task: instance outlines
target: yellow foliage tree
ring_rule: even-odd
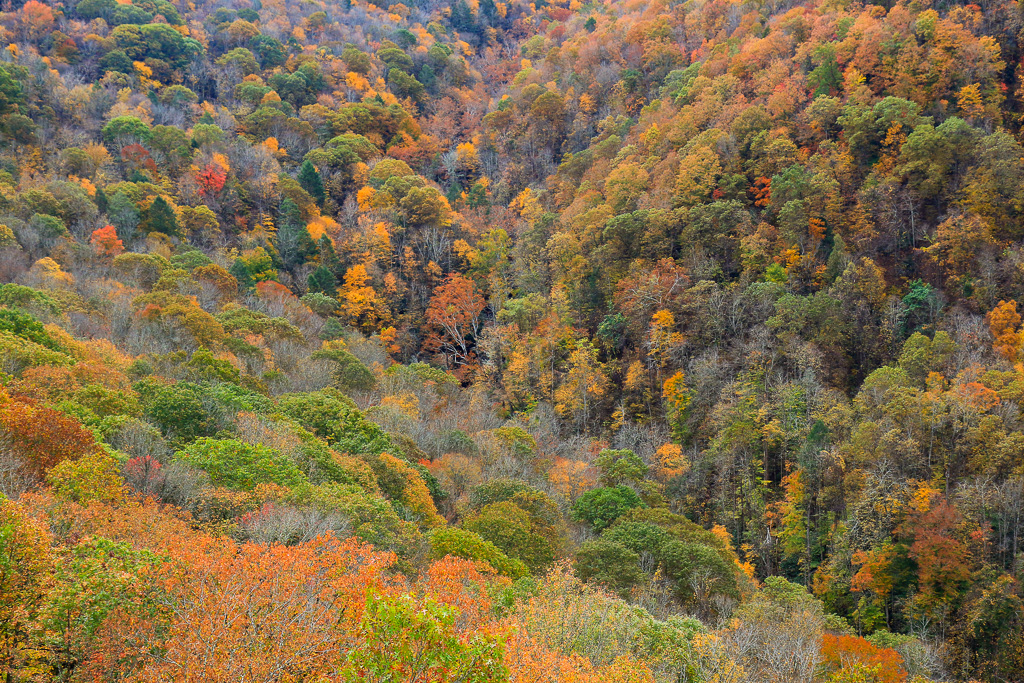
[[[590,416],[607,393],[609,382],[604,373],[604,365],[598,361],[596,348],[587,341],[579,341],[568,358],[568,369],[561,383],[555,392],[555,410],[564,418],[569,418],[574,420],[578,428],[587,428]]]
[[[663,481],[667,481],[676,477],[685,475],[690,469],[691,463],[684,453],[682,447],[677,444],[669,443],[663,445],[657,450],[656,455],[658,466],[655,471],[657,477]]]
[[[380,460],[387,475],[398,479],[402,482],[401,487],[400,502],[420,518],[420,523],[426,527],[436,527],[444,525],[444,521],[438,513],[430,494],[429,490],[421,477],[409,464],[387,453],[381,453]]]
[[[466,180],[473,178],[478,174],[480,162],[478,153],[475,146],[470,142],[458,144],[456,151],[456,161],[459,172],[463,175]]]
[[[46,479],[57,495],[79,503],[87,503],[92,501],[117,502],[124,498],[124,481],[120,474],[120,464],[110,452],[97,450],[86,454],[76,460],[65,460],[50,469]]]
[[[666,380],[663,385],[663,397],[665,404],[666,413],[673,430],[673,434],[677,440],[682,440],[686,437],[685,414],[691,400],[691,394],[685,382],[685,374],[680,370]]]
[[[387,306],[370,284],[370,276],[364,265],[359,264],[348,269],[345,274],[343,283],[339,291],[340,304],[339,309],[342,314],[351,324],[360,328],[366,332],[375,332],[381,324],[391,318]]]
[[[41,286],[49,288],[61,289],[73,286],[74,280],[72,275],[62,270],[61,266],[53,259],[49,257],[45,257],[35,262],[29,272],[30,276],[38,282]]]
[[[676,323],[675,317],[670,311],[663,309],[656,312],[652,317],[649,334],[649,340],[650,356],[656,360],[660,368],[668,364],[673,349],[683,342],[684,336],[674,330]]]
[[[43,525],[32,519],[20,505],[0,496],[0,668],[12,676],[11,680],[31,680],[33,668],[45,654],[30,647],[29,626],[34,620],[48,588],[53,561],[49,535]],[[29,674],[22,678],[21,673]]]

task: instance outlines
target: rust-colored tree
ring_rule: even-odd
[[[473,366],[476,356],[474,349],[476,340],[480,334],[482,323],[481,315],[486,307],[486,303],[471,280],[455,272],[435,289],[426,313],[427,336],[424,342],[424,350],[441,357],[448,368],[460,370],[464,376],[467,370]]]
[[[32,402],[8,398],[0,403],[0,448],[16,461],[26,473],[41,482],[48,470],[62,461],[76,459],[97,449],[94,436],[77,421],[61,412]]]

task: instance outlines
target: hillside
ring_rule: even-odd
[[[13,681],[517,681],[902,683],[1021,680],[1024,646],[1024,302],[1024,4],[1002,0],[986,3],[708,0],[420,1],[381,7],[359,0],[7,0],[0,9],[0,274],[0,672]]]

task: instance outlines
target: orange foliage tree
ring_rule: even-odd
[[[480,332],[482,323],[481,316],[486,304],[471,280],[455,272],[435,289],[426,313],[428,333],[424,343],[424,349],[443,358],[448,368],[456,368],[473,364],[475,358],[474,343]]]
[[[7,398],[0,403],[0,447],[8,451],[28,474],[41,481],[48,470],[64,460],[76,459],[97,449],[93,434],[87,430],[76,420],[56,410],[28,401]]]
[[[918,588],[920,592],[916,599],[927,608],[935,607],[944,602],[953,599],[966,583],[970,576],[969,565],[969,552],[964,542],[957,538],[957,532],[963,521],[960,512],[942,496],[925,511],[911,513],[901,529],[904,533],[912,535],[913,539],[909,553],[910,558],[916,562],[918,571]]]
[[[1011,362],[1015,362],[1022,343],[1022,334],[1020,329],[1021,317],[1017,310],[1017,303],[1014,299],[1009,301],[1001,301],[986,317],[993,339],[993,350]]]
[[[169,549],[174,562],[167,566],[157,585],[166,593],[170,616],[163,655],[147,664],[138,675],[139,681],[197,680],[212,681],[307,679],[331,676],[338,669],[339,657],[354,644],[354,632],[363,616],[367,588],[386,594],[396,584],[383,573],[395,561],[391,553],[379,553],[353,539],[341,542],[326,534],[307,544],[291,547],[233,543],[222,538],[202,537]]]
[[[40,36],[52,26],[55,19],[54,14],[50,6],[37,0],[29,0],[21,7],[20,19],[26,33],[30,39]]]
[[[909,675],[903,667],[902,657],[893,649],[878,647],[861,637],[849,635],[835,635],[827,633],[823,635],[821,651],[824,667],[832,672],[855,668],[867,668],[873,676],[869,680],[879,683],[904,683]]]
[[[124,245],[122,240],[118,238],[115,227],[109,224],[92,232],[90,243],[94,248],[98,255],[113,257],[125,251]]]

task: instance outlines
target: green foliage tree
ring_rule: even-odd
[[[193,59],[201,56],[204,52],[202,45],[194,39],[185,37],[170,25],[159,23],[155,24],[125,24],[118,26],[110,33],[117,47],[125,52],[129,58],[135,61],[142,61],[148,58],[165,61],[175,68],[183,68]]]
[[[296,420],[332,445],[338,451],[351,454],[370,454],[377,455],[383,452],[395,452],[395,448],[386,432],[377,425],[367,420],[352,401],[336,390],[328,389],[316,392],[285,394],[278,398],[278,409],[284,414]]]
[[[286,269],[293,269],[307,260],[316,253],[316,246],[309,234],[297,204],[289,198],[285,198],[281,204],[279,214],[279,224],[276,243],[278,252]]]
[[[145,416],[159,427],[166,437],[188,441],[192,440],[199,436],[210,433],[212,428],[212,420],[202,402],[193,389],[187,385],[174,385],[163,387],[147,385],[135,387],[142,397]]]
[[[102,129],[102,136],[105,143],[123,146],[130,144],[147,144],[151,138],[152,132],[150,126],[136,117],[130,116],[120,116],[110,120]]]
[[[283,65],[287,58],[287,52],[284,45],[277,39],[264,34],[260,34],[252,38],[249,43],[249,47],[259,60],[261,68],[266,69],[271,69]]]
[[[309,160],[305,160],[301,166],[297,176],[297,179],[300,184],[321,207],[326,197],[322,176]]]
[[[455,628],[457,613],[455,609],[429,600],[418,602],[408,595],[395,598],[380,597],[371,592],[367,597],[365,613],[360,630],[364,643],[347,654],[347,666],[342,670],[342,681],[383,680],[430,680],[440,677],[471,683],[485,683],[507,678],[508,672],[503,662],[503,642],[487,634],[478,634],[466,640],[460,637]]]
[[[477,534],[467,530],[454,527],[444,527],[430,533],[430,559],[437,560],[449,555],[480,562],[485,562],[499,573],[515,580],[528,575],[529,571],[521,561],[510,558],[492,543],[483,539]]]
[[[242,490],[252,490],[259,484],[272,483],[290,487],[302,484],[305,478],[291,459],[277,451],[261,445],[254,445],[231,439],[204,438],[199,439],[174,455],[175,460],[186,463],[208,473],[215,484]]]
[[[16,68],[4,64],[0,69],[0,116],[6,116],[19,113],[25,101],[22,84],[17,77],[18,73]]]
[[[638,507],[644,506],[643,502],[634,490],[626,486],[596,488],[585,493],[572,505],[571,516],[573,520],[588,523],[597,531],[602,531],[629,510]]]
[[[46,670],[56,679],[66,677],[102,650],[103,629],[115,615],[125,619],[148,620],[158,617],[162,609],[156,599],[150,582],[142,578],[158,559],[150,552],[133,548],[127,543],[92,536],[64,552],[62,561],[56,564],[53,579],[40,614],[43,636],[37,645],[48,651]],[[144,652],[145,643],[126,639],[122,651]]]
[[[179,226],[177,217],[170,205],[162,196],[158,196],[152,203],[146,212],[142,224],[148,232],[155,232],[173,237],[179,235]]]
[[[598,454],[595,464],[601,472],[600,481],[603,486],[610,487],[628,484],[635,484],[643,481],[648,472],[648,468],[639,457],[633,451],[625,449],[621,450],[605,449]]]
[[[630,590],[639,585],[647,578],[640,566],[640,555],[618,543],[603,538],[587,541],[582,544],[576,554],[574,566],[577,574],[583,581],[591,581],[606,587],[624,597],[628,596]]]
[[[533,531],[530,517],[528,513],[511,501],[504,501],[489,504],[476,513],[470,515],[463,521],[463,528],[477,534],[483,539],[492,543],[510,557],[520,560],[533,572],[539,571],[554,559],[554,550],[547,539]]]
[[[332,361],[337,365],[334,374],[335,385],[342,390],[359,390],[364,391],[372,389],[376,384],[376,379],[372,372],[357,358],[350,351],[328,342],[321,350],[313,353],[312,358]]]

